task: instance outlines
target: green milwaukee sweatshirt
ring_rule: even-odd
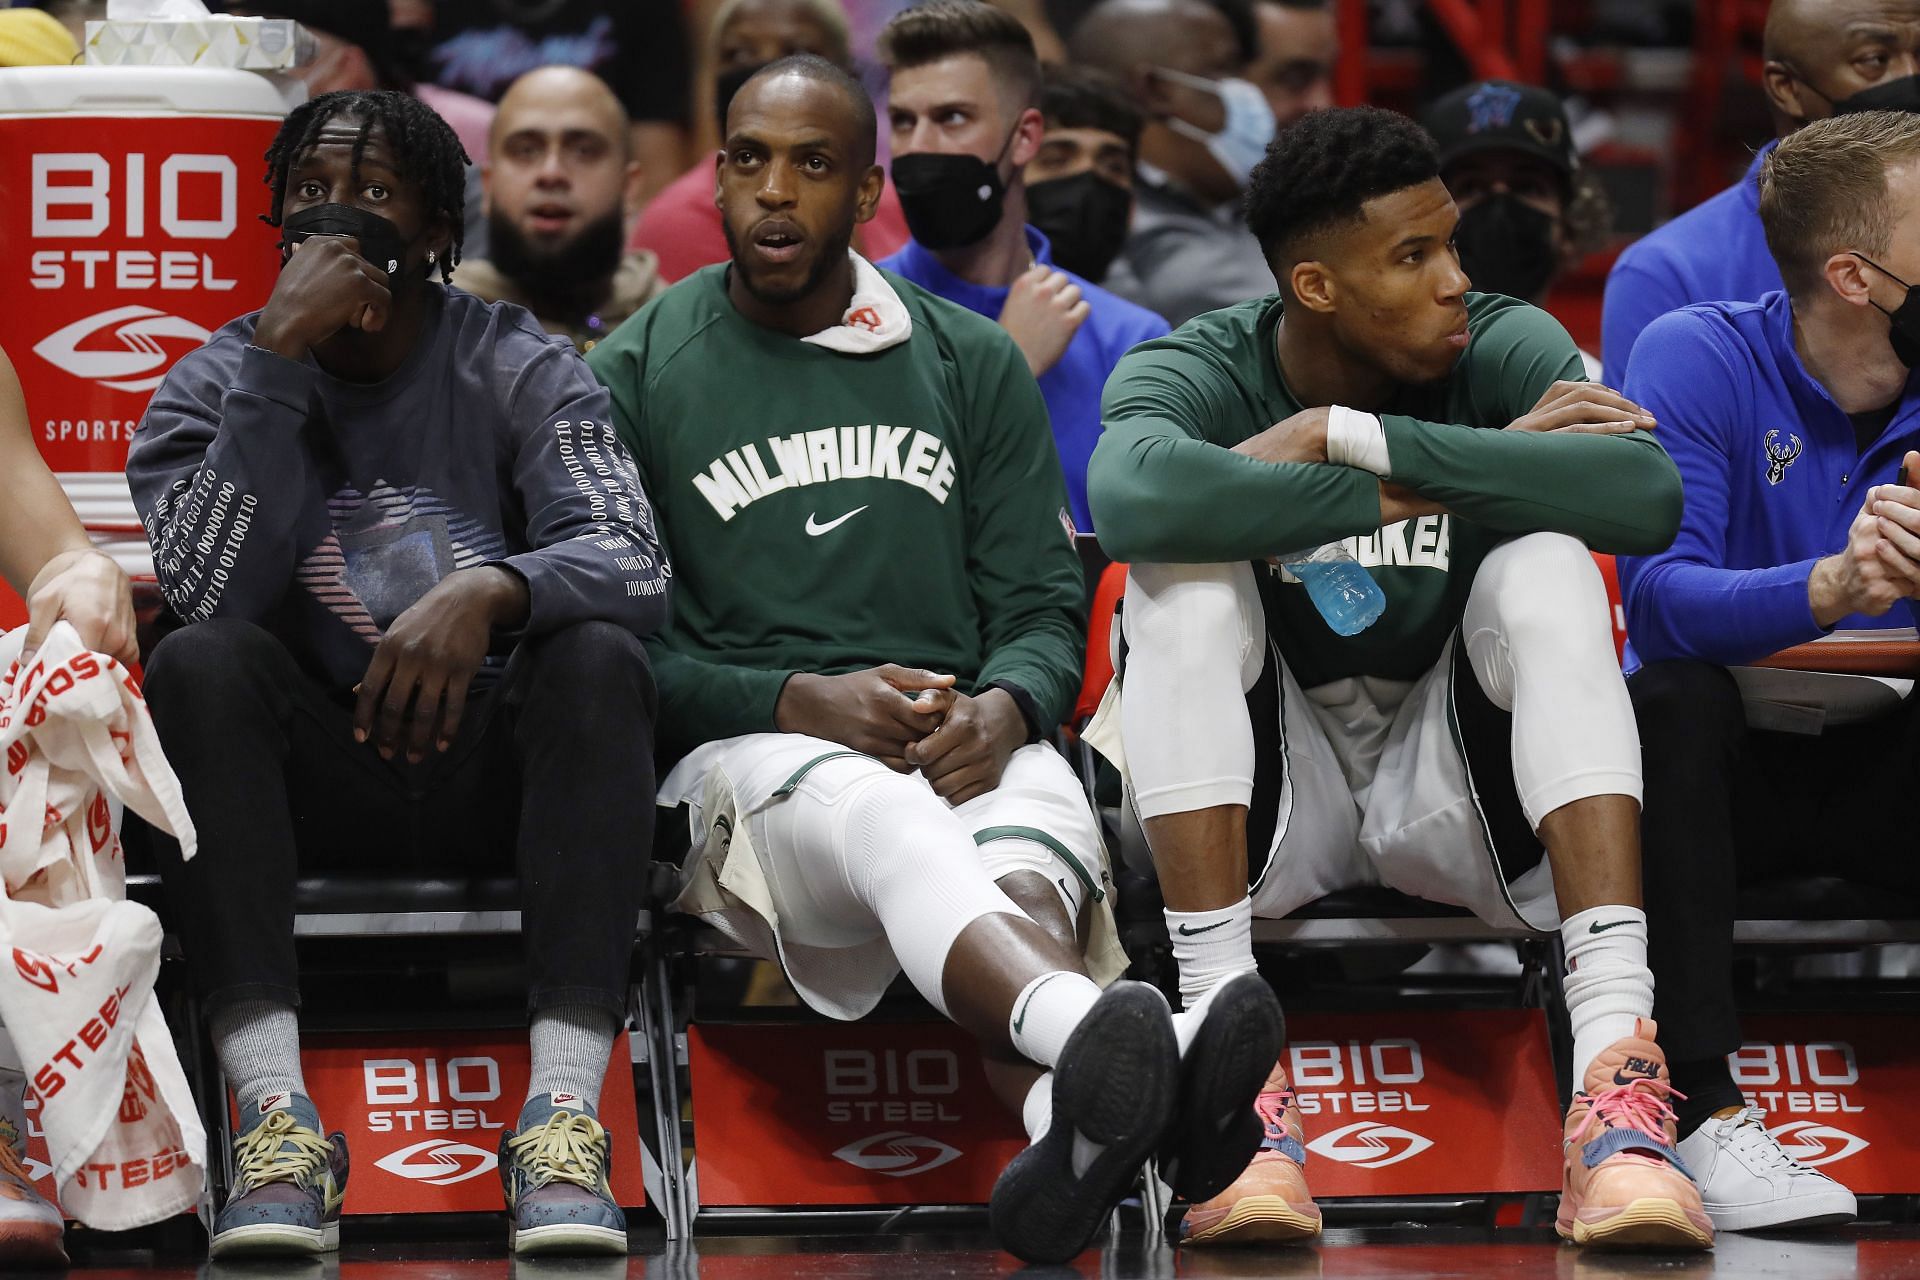
[[[774,728],[774,707],[786,679],[796,672],[839,673],[891,662],[954,674],[966,692],[1007,685],[1042,730],[1060,722],[1080,684],[1086,592],[1065,515],[1065,486],[1041,395],[1016,346],[996,324],[883,272],[912,316],[909,340],[871,355],[843,355],[752,324],[727,299],[725,264],[699,271],[652,302],[591,351],[588,363],[610,392],[617,431],[632,452],[659,519],[675,577],[672,622],[650,645],[661,697],[659,747],[669,762],[707,741]]]
[[[1378,477],[1354,468],[1323,464],[1269,464],[1229,450],[1305,407],[1282,379],[1274,342],[1283,302],[1271,296],[1200,316],[1170,335],[1138,346],[1116,367],[1103,396],[1104,435],[1089,465],[1089,499],[1104,548],[1117,560],[1169,563],[1253,561],[1343,540],[1379,583],[1388,603],[1381,619],[1357,636],[1342,639],[1323,622],[1302,585],[1258,568],[1270,632],[1304,688],[1358,674],[1410,681],[1431,667],[1460,619],[1474,573],[1489,549],[1507,537],[1537,531],[1566,532],[1599,551],[1643,555],[1666,548],[1677,529],[1681,505],[1680,475],[1652,435],[1540,434],[1499,430],[1530,412],[1554,380],[1585,380],[1577,350],[1557,321],[1532,306],[1498,295],[1468,295],[1470,343],[1446,380],[1402,389],[1379,412],[1388,442],[1392,480],[1446,505],[1450,513],[1379,527]]]

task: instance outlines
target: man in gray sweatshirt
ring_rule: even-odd
[[[664,622],[670,576],[633,463],[613,431],[607,397],[572,348],[517,307],[485,303],[442,283],[460,251],[462,151],[447,124],[414,99],[382,91],[319,97],[291,113],[268,154],[272,224],[282,228],[285,264],[266,307],[227,324],[168,374],[137,430],[127,469],[169,607],[184,623],[148,656],[145,693],[201,837],[197,858],[161,851],[168,896],[240,1115],[235,1186],[213,1227],[213,1254],[316,1253],[335,1247],[347,1165],[343,1135],[326,1136],[300,1075],[292,912],[297,873],[404,865],[469,875],[491,863],[518,871],[524,904],[533,1062],[528,1102],[499,1149],[515,1251],[626,1252],[625,1223],[607,1184],[608,1138],[595,1117],[599,1090],[622,1014],[652,820],[654,686],[640,638]]]

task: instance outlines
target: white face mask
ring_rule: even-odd
[[[1226,121],[1218,132],[1210,133],[1176,116],[1165,121],[1169,128],[1201,143],[1242,190],[1247,189],[1253,168],[1262,160],[1276,132],[1276,119],[1261,89],[1247,80],[1236,78],[1211,79],[1176,70],[1156,67],[1153,72],[1173,82],[1215,95],[1222,104]]]

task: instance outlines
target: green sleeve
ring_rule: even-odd
[[[1393,480],[1439,502],[1461,518],[1504,533],[1561,532],[1581,539],[1595,550],[1618,554],[1650,554],[1667,548],[1678,528],[1682,494],[1678,470],[1649,432],[1619,436],[1494,430],[1529,413],[1555,380],[1585,381],[1579,353],[1559,323],[1537,308],[1508,302],[1476,325],[1465,371],[1467,410],[1484,428],[1434,423],[1402,415],[1382,414]]]
[[[1102,547],[1114,560],[1171,563],[1214,563],[1258,559],[1374,531],[1381,521],[1377,478],[1354,469],[1314,464],[1270,464],[1233,453],[1229,446],[1245,438],[1256,411],[1224,372],[1193,352],[1147,348],[1125,356],[1106,385],[1102,404],[1103,434],[1089,464],[1088,495]]]
[[[748,733],[775,731],[775,707],[787,680],[795,671],[774,671],[703,660],[675,648],[672,634],[665,638],[651,637],[646,643],[659,696],[658,745],[662,759],[677,759],[701,744]]]
[[[710,661],[690,654],[679,647],[684,641],[677,619],[646,642],[660,702],[657,731],[662,759],[674,759],[706,742],[747,733],[774,730],[774,707],[791,671],[771,671]],[[609,392],[616,430],[635,460],[645,491],[659,495],[665,478],[654,474],[650,427],[644,415],[646,364],[642,340],[617,334],[587,354],[588,365]],[[663,523],[658,532],[663,553],[672,564],[669,534]]]
[[[1068,532],[1065,485],[1043,397],[1013,342],[995,330],[992,345],[964,364],[968,411],[982,439],[966,485],[968,541],[967,572],[982,625],[985,660],[978,686],[1004,681],[1025,691],[1033,699],[1043,730],[1064,721],[1081,682],[1086,635],[1084,578]]]

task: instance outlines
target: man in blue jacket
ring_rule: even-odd
[[[1066,480],[1071,517],[1079,530],[1092,530],[1086,494],[1086,466],[1101,433],[1099,402],[1107,377],[1130,347],[1169,331],[1162,318],[1054,265],[1046,237],[1028,224],[1023,168],[1038,153],[1046,127],[1039,106],[1042,73],[1030,37],[1017,19],[978,0],[933,0],[897,15],[880,35],[880,51],[892,74],[888,112],[895,183],[913,239],[881,265],[934,294],[994,319],[1014,337],[1041,389]]]
[[[1787,288],[1752,303],[1700,303],[1652,323],[1628,367],[1626,391],[1659,419],[1661,439],[1681,471],[1687,500],[1681,528],[1669,551],[1620,562],[1629,631],[1641,667],[1630,679],[1644,749],[1643,863],[1657,1014],[1669,1035],[1682,1155],[1701,1182],[1706,1209],[1722,1231],[1849,1221],[1856,1207],[1845,1187],[1789,1158],[1732,1079],[1725,1056],[1742,1044],[1731,992],[1732,925],[1738,885],[1801,871],[1817,855],[1821,872],[1900,890],[1920,889],[1920,869],[1885,843],[1884,814],[1920,781],[1920,739],[1911,707],[1801,735],[1749,728],[1731,668],[1836,630],[1911,626],[1920,575],[1920,386],[1911,373],[1920,351],[1920,227],[1920,114],[1869,111],[1814,123],[1780,143],[1762,171],[1758,210]]]
[[[1784,137],[1810,121],[1866,109],[1920,109],[1920,0],[1774,0],[1769,10],[1764,39],[1764,88],[1777,137]],[[1624,251],[1609,274],[1604,299],[1602,345],[1605,385],[1620,386],[1637,339],[1651,322],[1667,312],[1697,302],[1728,300],[1751,301],[1783,285],[1767,248],[1757,212],[1758,175],[1774,143],[1760,150],[1739,182],[1645,236]]]

